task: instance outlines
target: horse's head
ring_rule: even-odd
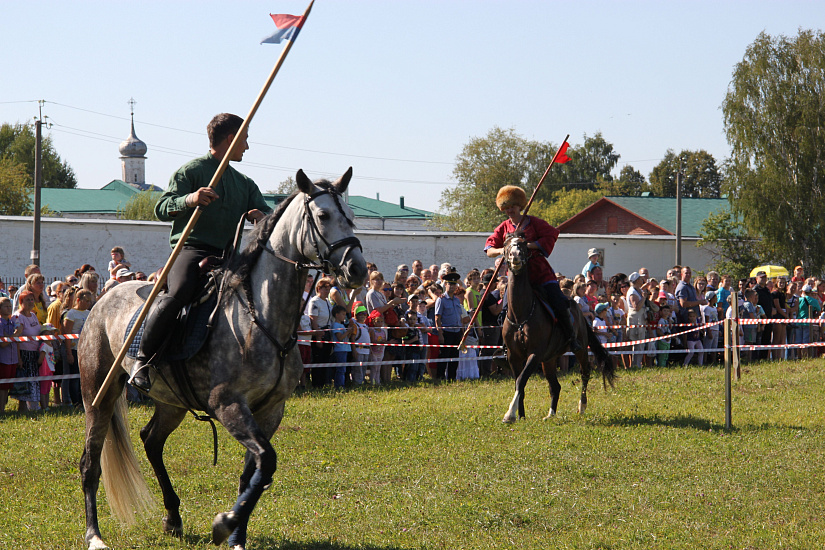
[[[529,257],[529,252],[527,248],[527,242],[520,233],[508,235],[505,241],[504,252],[504,258],[513,274],[518,274],[527,265]]]
[[[301,249],[306,257],[325,266],[325,271],[334,273],[342,284],[350,288],[355,288],[363,285],[367,275],[366,263],[363,257],[360,242],[354,234],[353,214],[343,196],[352,176],[351,166],[344,175],[334,182],[322,179],[312,183],[301,169],[296,174],[297,187],[301,194],[296,199],[303,199],[305,226],[301,236]]]

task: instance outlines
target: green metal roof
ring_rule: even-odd
[[[119,180],[114,180],[102,189],[69,189],[41,188],[41,205],[47,206],[55,212],[62,213],[116,214],[119,208],[123,208],[131,197],[140,191]]]
[[[676,233],[676,219],[677,199],[660,197],[619,197],[610,196],[605,198],[625,209],[653,223],[674,234]],[[728,199],[690,198],[682,198],[682,235],[687,236],[699,236],[702,223],[710,214],[730,209]]]
[[[45,188],[41,189],[41,205],[48,205],[54,212],[69,214],[116,214],[119,208],[122,209],[134,194],[140,192],[134,187],[120,180],[114,180],[101,189],[65,189]],[[433,213],[426,211],[383,201],[360,196],[350,196],[349,204],[357,218],[415,219],[432,219]],[[264,199],[274,209],[287,195],[264,194]]]
[[[391,203],[375,199],[371,199],[366,197],[350,195],[348,198],[348,203],[356,218],[389,219],[416,219],[421,220],[433,218],[433,213],[431,212],[406,206],[406,204],[403,209],[399,204]],[[278,194],[263,194],[264,198],[271,207],[274,208],[288,195]]]

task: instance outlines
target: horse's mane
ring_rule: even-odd
[[[248,284],[250,272],[264,250],[276,226],[291,203],[302,192],[296,189],[278,205],[276,209],[257,223],[249,234],[249,241],[243,250],[233,255],[226,267],[226,274],[230,287],[236,288],[243,287],[248,297],[251,290]],[[337,190],[329,180],[322,179],[312,183],[314,185],[338,195]],[[345,214],[339,200],[335,200],[341,214],[351,226],[355,225]]]

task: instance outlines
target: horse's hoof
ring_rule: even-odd
[[[579,402],[578,409],[578,413],[580,414],[584,414],[586,409],[586,403]]]
[[[551,409],[546,417],[543,418],[544,421],[549,420],[556,416],[556,411],[555,411]]]
[[[212,535],[214,545],[219,545],[226,541],[239,523],[235,512],[231,511],[230,512],[217,514],[212,523]]]
[[[163,517],[162,520],[162,528],[164,533],[180,538],[183,534],[182,521],[179,515],[176,517],[169,518],[171,514]]]
[[[506,416],[502,419],[502,421],[503,423],[508,424],[512,424],[516,422],[516,417]]]
[[[100,537],[94,535],[89,541],[89,550],[103,550],[109,548]]]

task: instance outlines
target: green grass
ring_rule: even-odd
[[[264,495],[251,520],[248,549],[324,550],[445,548],[616,549],[716,548],[757,549],[825,547],[825,416],[822,402],[825,374],[822,360],[749,365],[733,389],[733,431],[724,431],[724,371],[717,368],[654,369],[622,373],[614,389],[604,393],[598,380],[591,384],[588,414],[577,416],[577,376],[564,377],[558,417],[542,422],[550,404],[545,381],[534,377],[527,389],[527,419],[512,426],[500,423],[512,395],[511,380],[300,394],[290,400],[282,427],[273,441],[280,458],[273,486]],[[85,523],[77,464],[83,444],[83,416],[75,413],[52,412],[28,415],[8,414],[0,419],[0,548],[80,549]],[[99,495],[103,538],[114,548],[207,549],[213,515],[232,506],[243,453],[241,447],[219,428],[220,457],[218,467],[211,467],[211,432],[206,424],[187,419],[167,444],[166,460],[182,503],[185,537],[173,540],[161,534],[159,519],[163,512],[124,528],[111,517],[102,487]],[[133,439],[151,414],[151,406],[130,407]],[[160,496],[142,450],[138,455],[154,494]]]

